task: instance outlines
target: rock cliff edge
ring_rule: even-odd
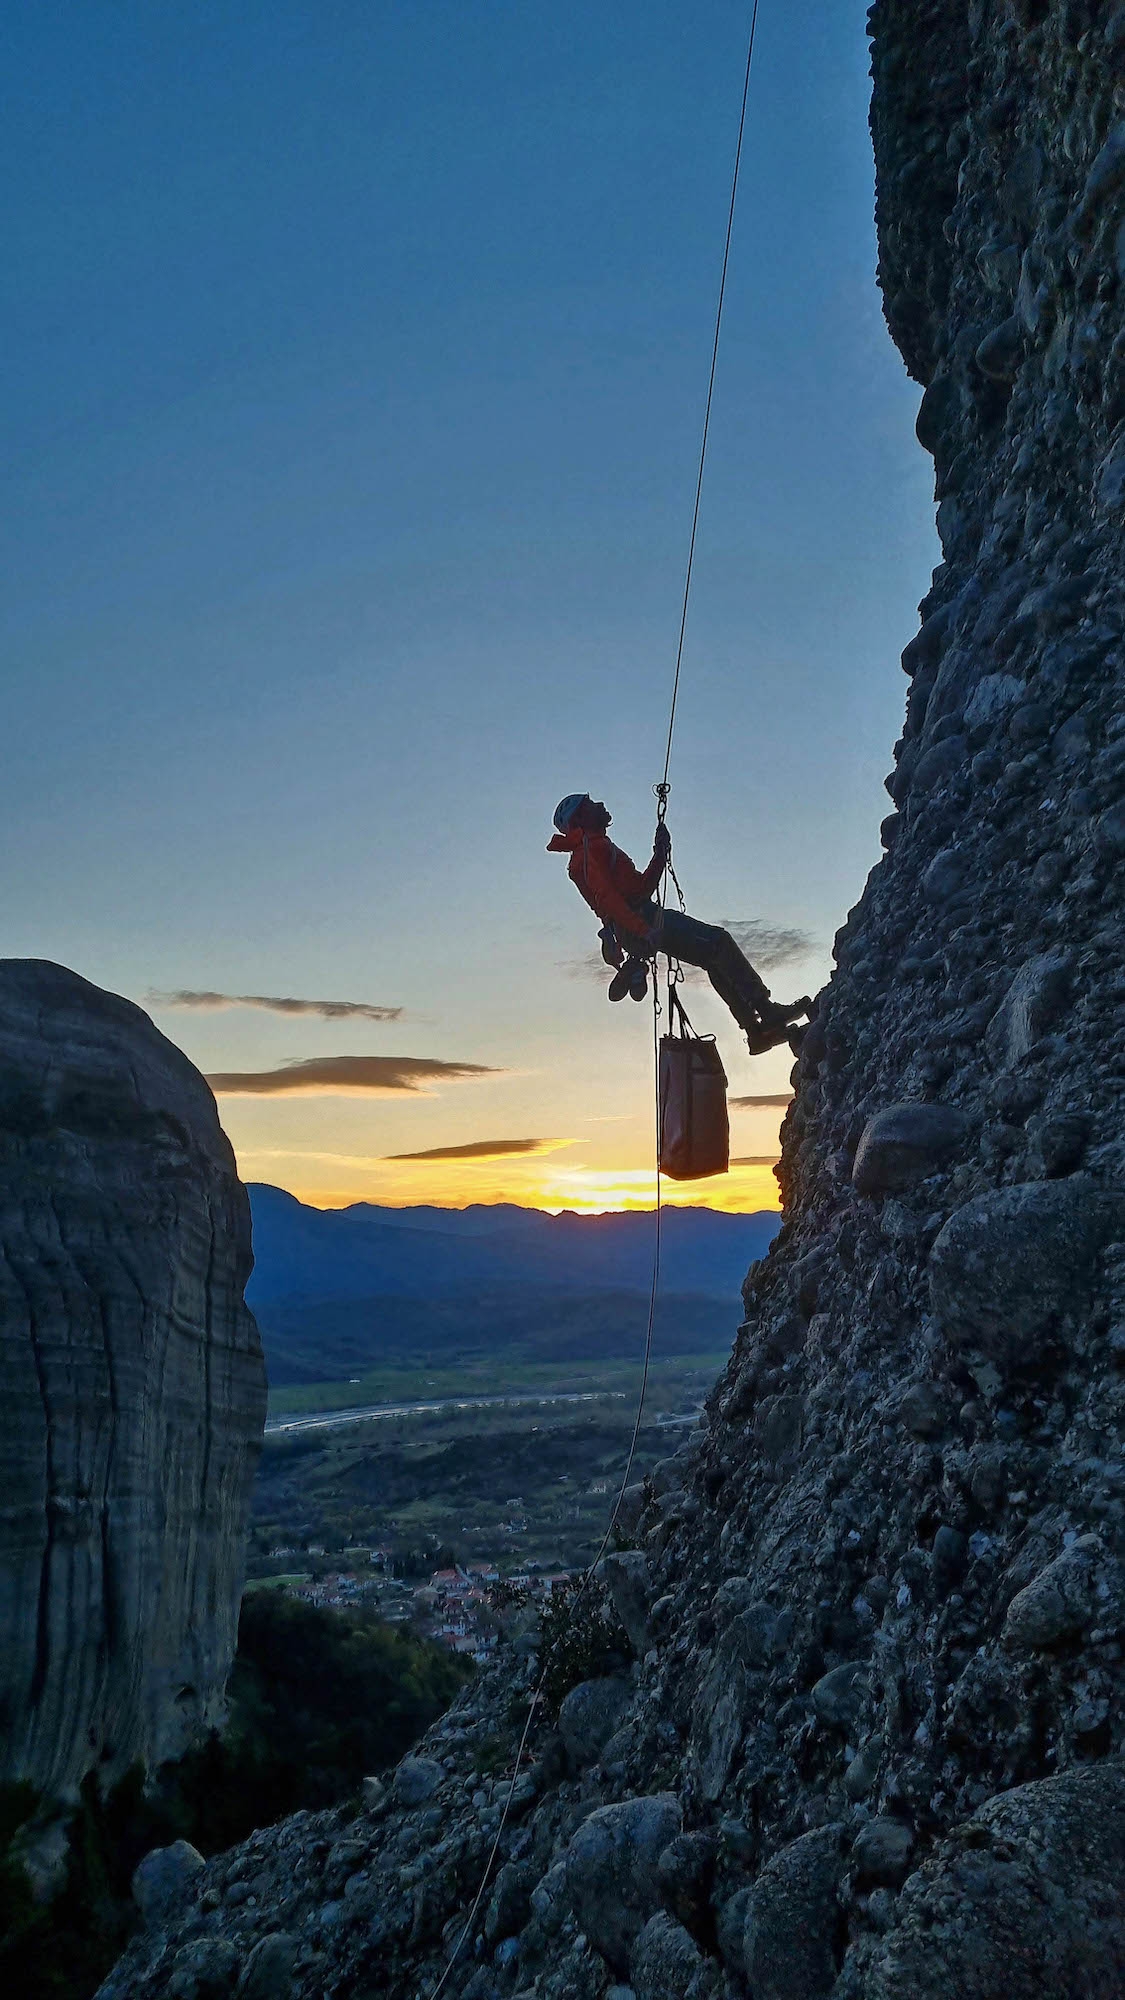
[[[264,1419],[265,1375],[257,1329],[242,1297],[251,1262],[249,1207],[209,1089],[187,1059],[160,1035],[141,1009],[46,961],[0,960],[0,1332],[2,1339],[0,1570],[0,1776],[30,1781],[47,1799],[70,1799],[87,1771],[110,1783],[138,1759],[150,1766],[177,1754],[219,1711],[235,1642],[250,1488]]]

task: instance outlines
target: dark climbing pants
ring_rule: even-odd
[[[661,916],[655,905],[648,905],[643,913],[654,924],[660,923],[659,951],[681,962],[704,970],[714,988],[742,1029],[749,1030],[757,1025],[771,1006],[768,988],[746,958],[730,933],[721,927],[707,924],[677,910],[667,908]]]

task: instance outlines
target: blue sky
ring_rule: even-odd
[[[664,732],[748,19],[746,7],[424,0],[424,4],[31,5],[7,11],[2,151],[7,213],[3,611],[0,662],[6,693],[4,951],[58,959],[114,990],[335,997],[403,1008],[394,1023],[153,1005],[154,1019],[208,1071],[257,1071],[297,1057],[403,1054],[501,1071],[412,1091],[222,1097],[223,1116],[248,1174],[316,1199],[639,1199],[651,1146],[648,1014],[609,1006],[583,960],[593,926],[545,844],[556,797],[584,786],[609,799],[623,845],[647,852]],[[876,289],[863,4],[762,5],[672,779],[676,862],[695,914],[800,927],[819,947],[772,978],[780,990],[821,980],[831,938],[872,864],[905,685],[897,662],[935,559],[929,466],[912,435],[917,398],[884,331]],[[560,1142],[549,1154],[457,1165],[384,1166],[386,1154],[524,1136]],[[751,1060],[706,993],[692,1010],[719,1034],[736,1094],[782,1092],[786,1057]],[[737,1152],[773,1150],[777,1111],[736,1114]],[[749,1169],[707,1199],[769,1200],[770,1180]]]

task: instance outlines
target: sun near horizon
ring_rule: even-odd
[[[570,1212],[588,1214],[654,1210],[657,1180],[653,1168],[556,1168],[548,1173],[498,1176],[477,1168],[439,1175],[382,1175],[376,1172],[348,1187],[305,1183],[299,1175],[266,1171],[266,1163],[255,1164],[253,1152],[239,1158],[239,1170],[243,1180],[277,1185],[306,1205],[327,1211],[367,1203],[394,1208],[428,1205],[451,1209],[508,1204],[554,1213]],[[780,1197],[771,1165],[733,1166],[729,1173],[690,1182],[661,1181],[661,1205],[699,1207],[735,1214],[749,1214],[780,1210]]]

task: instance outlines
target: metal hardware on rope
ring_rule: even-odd
[[[686,914],[686,900],[681,885],[669,856],[667,863],[667,872],[670,876],[675,887],[681,911]]]

